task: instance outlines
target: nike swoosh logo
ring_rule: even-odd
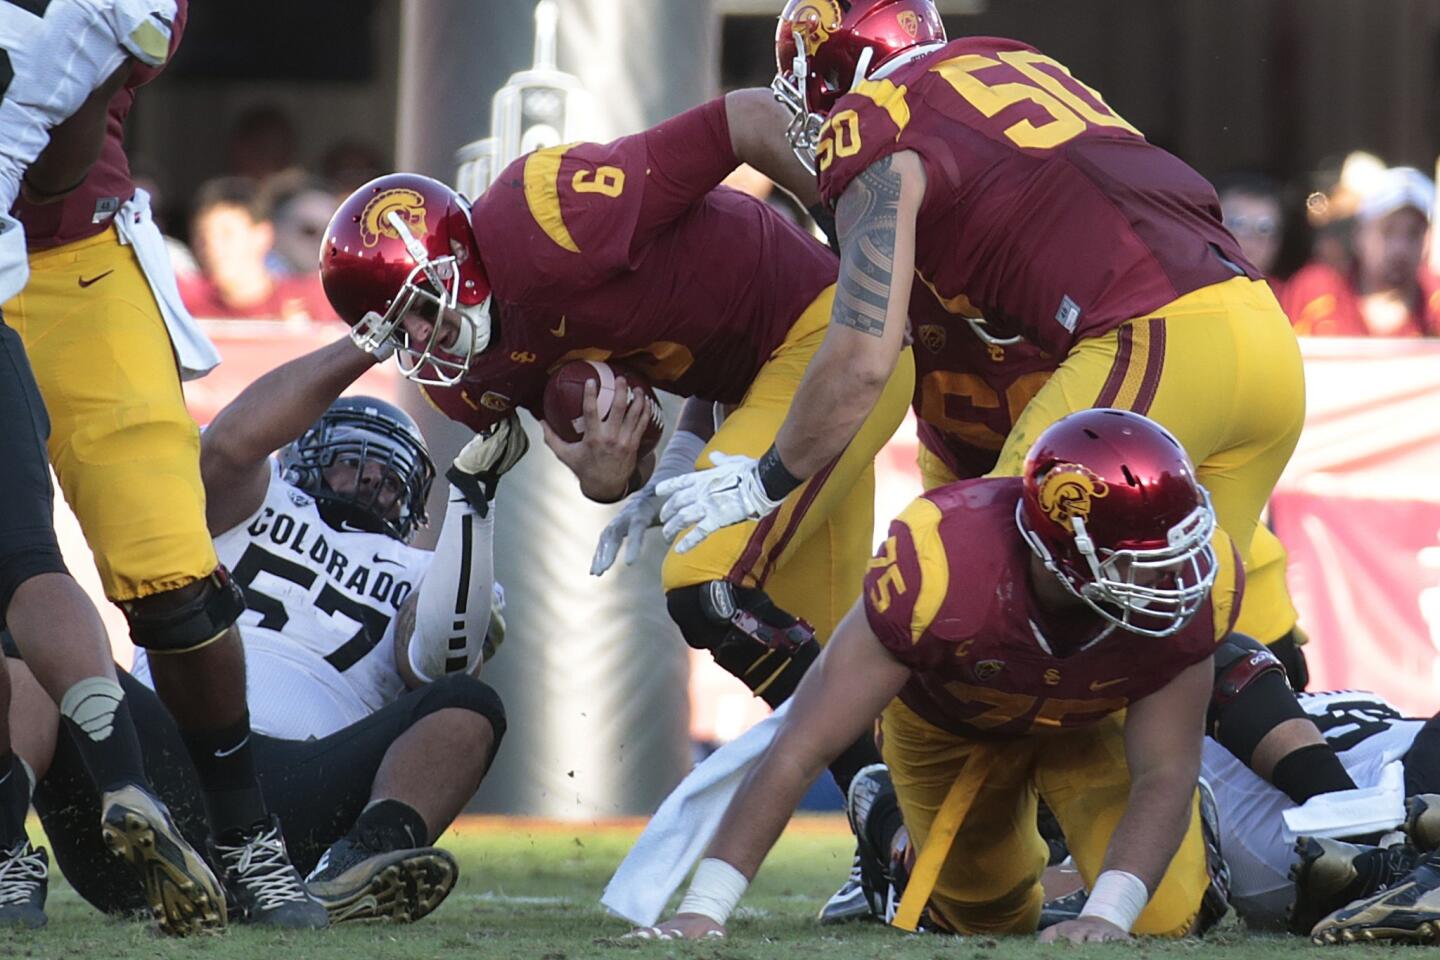
[[[1090,684],[1090,691],[1097,691],[1124,682],[1129,678],[1123,677],[1117,679],[1106,681],[1092,681]]]
[[[113,273],[113,269],[104,272],[88,280],[82,277],[78,279],[78,284],[80,288],[86,288]]]
[[[250,738],[249,733],[248,735],[233,747],[225,750],[216,750],[213,755],[217,758],[222,758],[230,756],[237,752],[247,744]]]
[[[549,333],[557,337],[564,337],[566,325],[566,316],[562,315],[557,327],[549,329]]]
[[[372,558],[372,563],[387,563],[399,566],[404,566],[404,564],[400,561],[389,558],[383,557],[376,553]]]

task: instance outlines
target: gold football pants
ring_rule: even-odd
[[[1148,316],[1134,319],[1103,336],[1081,340],[1021,413],[1006,441],[992,475],[1018,476],[1032,443],[1046,427],[1071,412],[1092,407],[1118,407],[1145,414],[1169,429],[1192,457],[1200,482],[1209,490],[1219,523],[1239,548],[1249,576],[1238,629],[1268,643],[1287,633],[1297,619],[1284,582],[1284,550],[1258,519],[1298,440],[1304,417],[1304,377],[1296,336],[1266,283],[1239,277],[1189,293]]]
[[[205,520],[205,499],[199,471],[199,432],[185,406],[176,360],[159,308],[131,248],[120,243],[113,226],[97,236],[31,254],[29,285],[2,307],[5,319],[22,337],[51,420],[49,454],[65,496],[93,552],[105,594],[113,601],[127,601],[181,587],[212,573],[218,562]]]
[[[790,494],[777,511],[763,519],[719,529],[688,554],[667,553],[661,572],[665,591],[714,580],[728,580],[740,586],[763,588],[777,606],[810,622],[823,643],[859,594],[874,543],[874,458],[902,421],[913,394],[914,364],[908,346],[873,410],[841,456]],[[809,305],[757,375],[737,409],[729,415],[696,461],[697,468],[710,467],[710,451],[759,457],[770,447],[783,423],[808,364],[823,341],[830,319],[835,290],[832,284]]]
[[[984,742],[956,736],[926,722],[897,699],[882,714],[882,755],[890,769],[905,824],[915,850],[923,856],[931,825],[970,755],[979,748],[997,752],[955,837],[930,897],[930,905],[954,931],[970,934],[1021,934],[1035,931],[1044,897],[1042,882],[1049,851],[1036,826],[1037,796],[1043,797],[1058,819],[1079,872],[1091,888],[1102,869],[1109,841],[1128,804],[1130,784],[1124,750],[1123,714],[1111,715],[1095,724],[1051,734]],[[1189,827],[1161,882],[1133,928],[1137,934],[1177,937],[1188,935],[1198,915],[1209,877],[1197,805],[1193,806]]]

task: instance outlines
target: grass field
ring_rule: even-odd
[[[1318,956],[1369,957],[1389,951],[1378,947],[1318,948],[1298,939],[1249,936],[1231,923],[1203,942],[1045,948],[1027,938],[1001,939],[908,935],[873,924],[821,929],[812,920],[820,902],[845,875],[853,847],[841,817],[799,817],[782,840],[744,900],[728,940],[716,943],[647,943],[620,939],[629,925],[605,913],[597,902],[605,883],[638,832],[638,826],[597,826],[484,818],[466,821],[441,840],[461,861],[461,878],[455,891],[438,911],[415,925],[354,924],[315,934],[279,934],[234,927],[223,936],[176,942],[159,936],[147,925],[108,920],[89,908],[56,874],[50,890],[50,927],[38,932],[0,932],[0,958],[158,958],[201,956],[215,960],[275,960],[293,958],[452,960],[462,957],[539,960],[585,960],[589,958],[731,960],[831,960],[878,957],[899,960],[1029,960],[1038,956],[1160,958],[1212,955],[1241,960]]]

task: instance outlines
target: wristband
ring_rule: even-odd
[[[750,883],[741,872],[725,861],[714,858],[704,858],[698,866],[686,894],[677,910],[678,914],[695,914],[707,917],[723,927]]]
[[[759,461],[757,471],[764,492],[772,501],[779,502],[802,484],[803,480],[794,476],[785,466],[781,460],[776,447],[772,444]]]
[[[1107,921],[1129,932],[1148,902],[1150,894],[1144,882],[1131,873],[1119,870],[1106,870],[1100,874],[1079,917],[1093,916]]]

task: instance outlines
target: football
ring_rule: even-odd
[[[554,372],[547,383],[543,400],[543,410],[546,421],[565,442],[576,443],[584,432],[583,402],[585,383],[598,381],[597,410],[602,419],[607,416],[615,397],[615,382],[617,377],[624,377],[632,396],[636,390],[643,391],[650,403],[649,421],[639,447],[639,456],[643,457],[657,446],[664,429],[663,411],[654,390],[643,376],[631,369],[601,361],[575,360],[567,363]]]

